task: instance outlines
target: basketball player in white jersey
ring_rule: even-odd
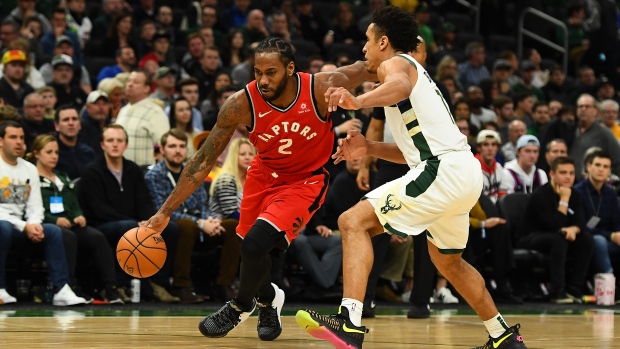
[[[409,165],[410,170],[407,174],[368,193],[362,201],[341,215],[338,222],[343,241],[344,297],[337,315],[323,316],[311,310],[300,310],[296,316],[297,323],[313,336],[330,341],[337,348],[361,348],[366,328],[361,325],[361,316],[367,280],[373,261],[371,237],[384,232],[401,236],[423,234],[427,236],[429,253],[438,270],[448,279],[484,322],[490,337],[487,343],[479,348],[508,349],[526,348],[519,332],[519,324],[509,327],[497,310],[480,274],[461,258],[468,236],[468,214],[481,193],[483,181],[480,164],[471,152],[466,139],[459,131],[442,95],[424,68],[406,53],[414,50],[417,44],[418,27],[411,14],[398,8],[386,6],[376,10],[366,33],[367,41],[363,51],[367,60],[365,68],[371,73],[376,73],[380,86],[369,93],[356,97],[343,88],[330,88],[326,94],[329,104],[328,110],[335,110],[337,106],[347,109],[355,109],[384,106],[387,123],[397,144],[368,141],[357,131],[350,131],[345,139],[340,140],[338,150],[332,157],[337,162],[367,155]]]

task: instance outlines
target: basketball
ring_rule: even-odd
[[[152,229],[145,227],[137,227],[129,230],[122,236],[118,243],[116,251],[116,256],[119,264],[126,273],[136,278],[147,278],[157,273],[162,267],[166,259],[167,254],[167,250],[165,242],[160,233]]]

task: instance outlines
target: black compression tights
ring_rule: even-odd
[[[280,251],[276,247],[281,246],[285,237],[285,233],[276,229],[268,223],[259,219],[252,227],[242,242],[241,247],[241,256],[240,285],[237,297],[235,299],[236,303],[241,306],[244,310],[250,310],[252,306],[254,297],[258,296],[261,303],[271,303],[275,296],[275,291],[271,284],[271,273],[272,258],[277,259]]]

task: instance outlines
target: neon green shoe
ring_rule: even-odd
[[[320,315],[312,310],[299,310],[296,315],[296,322],[311,335],[316,338],[329,341],[338,349],[361,349],[363,342],[365,333],[369,333],[366,327],[353,325],[350,320],[348,309],[340,306],[338,314],[327,316]]]

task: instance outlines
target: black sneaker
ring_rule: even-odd
[[[369,331],[363,326],[356,326],[352,324],[349,318],[349,314],[348,309],[340,306],[338,315],[323,316],[311,310],[299,310],[296,315],[296,322],[311,335],[316,338],[326,340],[330,342],[337,348],[345,349],[346,348],[352,348],[361,349],[363,344],[364,336]]]
[[[523,341],[522,337],[519,333],[520,324],[515,324],[517,325],[511,327],[502,334],[499,338],[495,339],[489,336],[489,340],[484,346],[473,348],[476,349],[527,349]]]
[[[252,310],[248,311],[243,311],[241,307],[233,299],[225,304],[220,310],[206,317],[200,322],[199,327],[200,332],[206,337],[215,338],[224,337],[229,332],[250,316],[256,307],[256,301],[253,300]]]
[[[115,286],[107,288],[106,289],[106,298],[109,304],[115,304],[124,305],[125,303],[117,288]]]
[[[416,319],[423,319],[430,318],[430,305],[426,304],[428,305],[422,306],[413,305],[411,309],[409,310],[407,314],[407,318]]]
[[[280,315],[285,298],[285,292],[272,283],[275,290],[275,298],[271,303],[265,304],[261,304],[259,300],[257,303],[258,307],[258,322],[257,329],[258,335],[261,340],[270,341],[275,339],[282,333],[282,327]]]

